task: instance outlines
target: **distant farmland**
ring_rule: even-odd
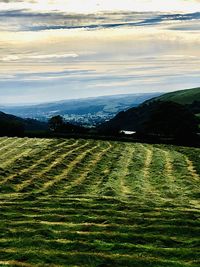
[[[94,266],[179,267],[200,266],[200,248],[199,244],[200,222],[199,218],[200,206],[199,198],[200,158],[200,149],[146,144],[83,140],[40,139],[0,138],[0,236],[0,266]]]

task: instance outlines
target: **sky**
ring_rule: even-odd
[[[0,0],[0,105],[12,104],[49,102],[60,100],[118,94],[143,93],[150,92],[167,92],[200,86],[200,0],[110,0],[58,0],[54,1],[40,0]]]

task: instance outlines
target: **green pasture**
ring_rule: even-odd
[[[200,246],[199,242],[200,224],[199,216],[200,208],[200,149],[159,145],[102,141],[84,140],[9,138],[0,138],[0,266],[20,266],[24,267],[45,266],[93,266],[165,267],[195,267],[200,266]]]

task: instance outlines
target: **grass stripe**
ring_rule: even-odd
[[[87,261],[90,261],[90,257],[96,257],[100,259],[111,260],[118,260],[122,263],[123,261],[134,260],[131,265],[130,261],[128,266],[137,266],[139,265],[133,265],[135,260],[137,264],[145,263],[147,267],[148,266],[153,266],[148,264],[150,263],[157,264],[165,263],[167,264],[163,266],[178,266],[182,267],[187,266],[191,266],[190,263],[185,262],[181,261],[177,262],[177,260],[164,259],[161,257],[148,255],[148,257],[145,253],[138,252],[130,254],[117,253],[95,252],[74,252],[66,251],[68,252],[57,251],[49,249],[50,250],[44,249],[36,249],[36,247],[34,251],[31,250],[28,254],[34,256],[39,253],[39,255],[48,255],[50,258],[55,257],[57,261],[57,257],[65,257],[65,259],[69,259],[69,257],[75,258],[80,256],[84,258],[85,256],[85,263],[90,263]],[[14,253],[23,254],[21,255],[26,254],[26,250],[21,248],[16,250],[15,248],[6,248],[0,250],[1,253],[14,254]],[[175,265],[170,265],[170,264],[174,264]],[[156,265],[154,266],[158,266],[160,265]]]
[[[36,265],[34,265],[18,261],[10,260],[8,261],[0,261],[0,266],[17,266],[21,267],[19,266],[24,267],[31,267]]]
[[[0,185],[6,184],[9,180],[10,181],[16,177],[17,177],[28,172],[29,168],[28,169],[26,165],[25,169],[23,169],[19,171],[18,170],[16,175],[16,173],[9,174],[11,175],[6,176],[4,180],[0,181]],[[35,149],[33,145],[33,149],[27,148],[28,151],[30,151],[32,150],[32,154],[37,153],[39,145],[43,147],[46,145],[48,145],[49,141],[45,140],[41,140],[41,141],[36,143],[36,147]],[[16,154],[18,155],[14,156],[14,161],[19,160],[17,161],[21,160],[23,161],[25,160],[20,158],[23,156],[27,156],[29,155],[31,157],[33,156],[28,154],[30,153],[27,153],[27,151],[23,151],[22,150],[21,155]],[[9,162],[10,160],[10,164],[13,163],[13,157],[12,159],[8,159]],[[32,169],[34,168],[33,164],[30,169]],[[6,165],[7,163],[5,162],[2,164]],[[42,149],[40,148],[39,148],[40,150]]]
[[[76,196],[76,193],[79,193],[79,196],[87,196],[88,193],[88,197],[91,198],[91,193],[93,196],[98,194],[98,188],[97,190],[98,185],[101,181],[100,177],[98,176],[98,172],[99,168],[103,163],[104,165],[103,161],[105,160],[105,156],[109,153],[112,148],[112,146],[109,142],[104,144],[105,146],[104,148],[103,144],[100,148],[100,152],[93,157],[90,161],[89,165],[85,171],[84,172],[82,171],[81,177],[78,177],[81,179],[81,183],[77,188],[77,185],[73,191],[70,191],[70,194],[73,194],[73,196]]]
[[[8,138],[0,138],[0,149],[2,149],[7,142],[10,142],[10,139]]]
[[[51,266],[110,266],[181,267],[185,266],[198,267],[199,245],[198,235],[200,230],[199,187],[198,149],[178,148],[172,146],[100,141],[89,140],[27,139],[0,138],[0,153],[2,152],[2,162],[5,168],[0,170],[0,175],[4,180],[1,186],[0,205],[1,212],[0,221],[0,266]],[[31,154],[27,155],[30,148]]]
[[[38,160],[28,168],[21,171],[20,174],[21,175],[27,174],[27,178],[29,178],[29,174],[31,173],[35,170],[33,178],[31,174],[31,178],[26,180],[27,179],[23,179],[23,182],[17,185],[16,184],[15,190],[18,192],[24,191],[26,189],[31,186],[34,181],[34,180],[39,179],[45,174],[47,173],[57,165],[59,163],[53,158],[58,154],[60,154],[63,150],[64,149],[69,149],[75,147],[78,143],[78,141],[75,141],[74,143],[60,148],[61,144],[62,144],[62,146],[66,144],[66,142],[64,142],[60,144],[56,146],[57,148],[51,152],[46,154],[45,156]],[[54,161],[45,168],[43,168],[43,171],[41,171],[40,166],[44,163],[45,163],[50,160],[53,160]],[[66,152],[68,153],[62,154],[62,160],[65,156],[65,155],[69,153],[70,152]]]
[[[200,180],[200,176],[198,175],[196,170],[194,166],[192,161],[188,159],[190,158],[186,157],[187,168],[190,175],[193,179],[199,182]]]
[[[75,158],[77,159],[71,162],[70,163],[67,168],[62,171],[59,175],[55,175],[53,178],[46,182],[44,184],[42,188],[36,191],[37,193],[41,193],[46,191],[57,183],[66,178],[67,175],[69,171],[73,169],[73,167],[80,161],[84,154],[79,154],[81,155]],[[86,148],[89,144],[87,141],[86,143],[82,145],[77,147],[63,155],[58,159],[54,162],[52,167],[53,167],[60,163],[67,157],[73,153],[79,151],[84,148]],[[86,150],[89,151],[91,150]]]
[[[122,151],[120,146],[115,146],[114,143],[110,150],[109,148],[108,154],[107,152],[102,159],[101,164],[101,166],[98,166],[97,170],[91,175],[94,180],[91,186],[91,189],[89,186],[86,193],[91,194],[95,197],[101,196],[102,197],[114,197],[116,193],[112,183],[112,179],[110,179],[110,177],[116,167],[116,163],[118,162],[118,158],[120,155]]]
[[[82,156],[81,161],[78,162],[81,163],[84,159],[84,163],[85,167],[81,167],[81,173],[79,174],[77,174],[77,169],[76,172],[76,176],[77,178],[71,182],[66,186],[64,186],[64,192],[60,191],[61,194],[65,192],[65,191],[69,191],[75,187],[76,187],[78,192],[80,192],[80,190],[84,190],[85,184],[91,181],[88,178],[90,174],[94,170],[96,166],[101,160],[104,155],[110,150],[111,146],[112,145],[108,145],[108,147],[104,148],[104,149],[100,147],[100,144],[98,144],[98,145],[94,147]],[[91,158],[89,156],[89,161],[86,165],[85,160],[86,156],[91,154],[92,155]],[[97,153],[93,154],[93,150],[94,152],[97,148]]]
[[[8,145],[6,142],[6,146],[5,144],[1,149],[0,147],[0,151],[1,155],[0,153],[0,158],[4,157],[5,153],[4,153],[1,151],[8,150],[7,152],[9,152],[10,147],[12,151],[13,144],[14,146],[16,143],[20,143],[22,140],[23,139],[19,139],[15,138],[16,139],[11,139],[13,140],[8,139]]]

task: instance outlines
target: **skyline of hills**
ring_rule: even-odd
[[[147,93],[145,94],[116,95],[110,96],[105,96],[93,98],[65,100],[56,102],[39,104],[40,105],[10,106],[0,106],[0,110],[7,113],[13,114],[20,117],[25,118],[31,118],[46,121],[53,116],[59,115],[63,116],[66,121],[71,122],[77,124],[82,124],[88,126],[93,126],[103,122],[112,118],[119,112],[123,110],[126,110],[132,107],[137,106],[148,99],[159,95],[162,93]]]
[[[200,112],[200,88],[194,88],[185,90],[173,92],[156,97],[149,100],[145,101],[137,107],[133,107],[125,111],[120,112],[113,118],[109,121],[99,126],[102,131],[114,132],[122,130],[133,131],[144,131],[144,130],[149,122],[154,117],[153,121],[156,122],[156,117],[161,121],[163,117],[163,122],[167,127],[174,118],[177,117],[177,124],[173,126],[174,130],[183,119],[182,117],[181,110],[189,118],[190,116],[188,112],[195,115],[198,120]],[[163,112],[162,117],[158,116],[159,115],[154,116],[154,114],[161,113]],[[176,113],[176,109],[179,113],[179,118]],[[169,106],[165,107],[165,103],[170,103],[167,105]],[[155,131],[158,126],[154,125]],[[166,107],[166,111],[164,113],[163,111]],[[170,111],[174,109],[174,113]],[[166,112],[166,117],[164,118],[165,114]]]

